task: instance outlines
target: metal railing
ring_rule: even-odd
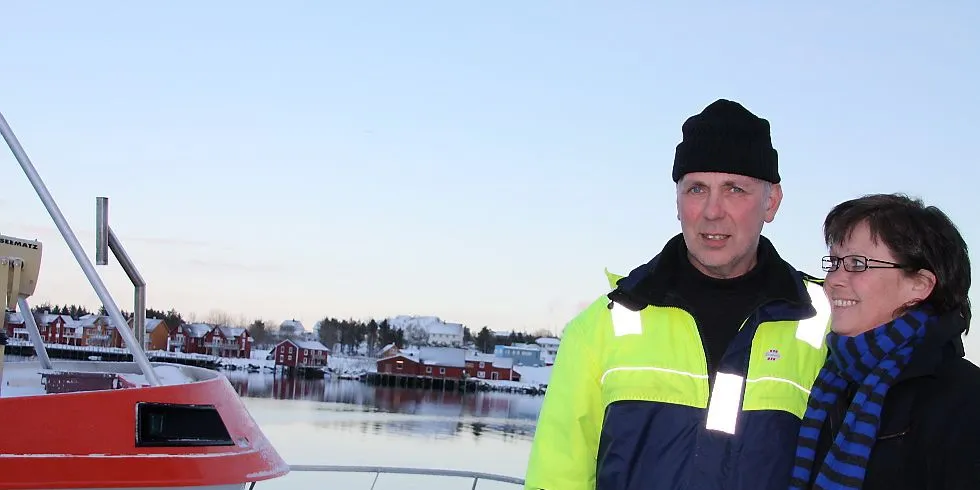
[[[499,482],[523,486],[525,481],[520,478],[501,475],[463,470],[452,470],[429,468],[394,467],[376,466],[314,465],[290,465],[290,472],[328,472],[351,473],[361,473],[374,474],[375,477],[370,488],[374,489],[381,474],[420,475],[465,478],[474,480],[471,488],[475,490],[480,480]]]
[[[0,134],[24,172],[55,224],[95,292],[101,301],[113,323],[124,326],[128,324],[91,261],[85,253],[75,233],[72,229],[22,146],[4,117],[0,113]],[[151,386],[162,386],[161,381],[142,348],[137,342],[134,332],[127,328],[118,328],[126,345],[132,353],[133,360]],[[50,361],[25,296],[18,298],[18,305],[43,366],[50,369]]]

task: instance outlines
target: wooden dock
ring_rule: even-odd
[[[317,366],[300,366],[276,365],[275,372],[277,376],[293,377],[294,376],[305,379],[321,379],[325,377],[325,373],[321,367]]]
[[[433,390],[470,392],[481,391],[478,383],[473,379],[464,379],[444,378],[428,376],[403,375],[388,373],[368,372],[361,376],[361,381],[373,386],[384,386],[414,388]]]

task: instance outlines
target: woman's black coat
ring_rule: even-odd
[[[931,326],[923,342],[915,350],[908,364],[886,395],[876,443],[872,451],[863,490],[980,490],[980,368],[965,359],[961,335],[968,323],[957,315],[947,315]],[[854,391],[849,390],[848,396],[842,396],[836,410],[830,410],[818,441],[816,462],[822,461],[830,447],[844,417]],[[816,478],[816,467],[811,475]]]

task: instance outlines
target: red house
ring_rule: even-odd
[[[22,338],[27,339],[26,327],[23,319],[19,312],[7,311],[4,316],[5,322],[5,333],[7,337],[11,339],[18,338]]]
[[[122,339],[121,335],[112,324],[110,317],[105,315],[93,314],[81,316],[77,322],[82,331],[80,335],[82,345],[102,347],[122,347]]]
[[[275,365],[279,366],[298,367],[323,367],[327,365],[328,361],[329,349],[318,341],[310,341],[287,339],[277,344],[273,350],[275,358]]]
[[[476,352],[467,354],[466,359],[466,372],[468,376],[480,379],[499,380],[520,381],[520,374],[513,370],[513,359],[509,358],[497,357],[491,354],[487,354]]]
[[[170,334],[170,344],[168,350],[174,352],[209,354],[204,342],[204,338],[214,327],[202,323],[182,324]]]
[[[77,321],[68,315],[58,315],[45,313],[35,316],[39,331],[44,342],[54,344],[73,344],[77,345],[80,342],[73,342],[71,339],[75,338]]]
[[[377,364],[377,373],[395,374],[411,376],[419,376],[421,371],[420,368],[421,365],[414,353],[409,354],[403,353],[399,353],[394,355],[378,359]]]
[[[246,329],[238,327],[219,326],[212,329],[203,335],[203,342],[205,350],[212,355],[229,358],[250,358],[252,339]]]
[[[463,349],[440,347],[427,347],[422,349],[417,353],[407,353],[403,352],[377,360],[377,372],[382,373],[395,374],[411,376],[458,379],[463,378],[465,370],[465,361],[466,353]]]

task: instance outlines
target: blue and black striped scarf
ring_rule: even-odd
[[[862,487],[867,466],[880,423],[881,410],[887,391],[910,359],[914,347],[923,337],[930,318],[924,311],[913,310],[891,322],[854,337],[845,337],[831,332],[827,337],[830,355],[813,386],[799,435],[796,457],[790,488],[794,490],[808,489],[815,462],[814,458],[819,436],[828,412],[850,382],[859,386],[830,449],[819,468],[813,488],[824,490],[858,490]]]

